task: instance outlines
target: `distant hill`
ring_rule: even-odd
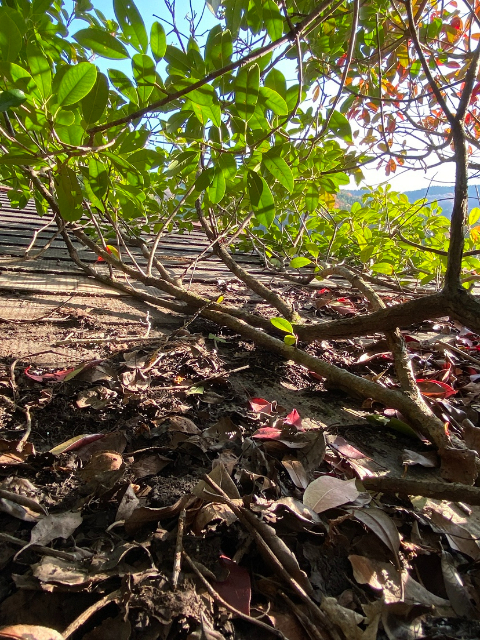
[[[414,202],[424,197],[430,202],[437,201],[443,213],[446,217],[450,218],[453,206],[454,191],[454,187],[431,186],[428,190],[424,189],[405,192],[410,202]],[[338,207],[347,209],[355,202],[362,202],[362,196],[367,192],[364,190],[356,190],[342,189],[336,197]],[[477,189],[480,196],[480,185],[469,185],[469,209],[480,206],[477,194]]]

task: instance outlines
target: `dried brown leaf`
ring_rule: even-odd
[[[35,454],[34,446],[30,442],[20,443],[20,441],[11,441],[2,439],[0,442],[0,466],[11,466],[21,464],[31,455]]]
[[[353,501],[360,495],[355,485],[355,480],[345,481],[329,476],[323,476],[313,481],[306,489],[303,498],[303,503],[317,513],[320,513],[329,509],[334,508]]]
[[[356,509],[352,511],[354,517],[371,530],[390,550],[393,554],[398,567],[400,566],[399,552],[400,544],[400,537],[396,526],[391,518],[383,511],[377,508],[366,508],[362,509]]]
[[[83,520],[82,515],[78,512],[70,512],[59,514],[52,514],[45,517],[34,526],[31,532],[30,544],[46,545],[57,538],[61,538],[66,539],[72,535],[75,530],[79,527]]]
[[[63,637],[60,633],[53,629],[41,626],[33,625],[27,625],[19,624],[17,625],[11,625],[0,628],[0,640],[63,640]]]
[[[301,489],[305,489],[308,485],[308,478],[305,469],[300,461],[296,459],[292,456],[285,456],[282,461],[283,465],[287,471],[292,481],[297,488]]]
[[[135,493],[133,485],[129,484],[122,498],[117,511],[115,518],[116,521],[123,520],[127,520],[132,514],[139,505],[139,501]]]
[[[438,451],[441,459],[441,477],[450,482],[455,482],[468,485],[473,485],[478,475],[476,463],[476,452],[469,449],[455,449],[450,447],[446,447]]]

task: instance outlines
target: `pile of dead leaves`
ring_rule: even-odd
[[[215,347],[209,348],[203,339],[186,333],[152,348],[131,350],[69,370],[48,371],[27,367],[4,376],[3,406],[9,417],[4,432],[12,435],[26,410],[33,424],[30,440],[8,437],[0,441],[0,611],[1,637],[55,640],[72,636],[89,640],[179,638],[215,640],[269,635],[292,640],[352,640],[480,637],[480,545],[480,521],[475,507],[413,496],[403,498],[365,491],[362,481],[372,476],[366,453],[320,423],[302,416],[294,407],[281,407],[271,400],[241,395],[228,376],[244,367],[227,367]],[[417,343],[416,359],[423,362],[423,390],[454,429],[464,429],[468,406],[450,403],[462,375],[475,377],[452,352],[438,360],[433,344]],[[398,453],[406,470],[414,465],[436,470],[435,453],[418,438],[406,449],[405,434],[398,436]],[[402,417],[377,408],[375,419],[402,422]],[[373,361],[383,362],[378,350],[354,365],[374,367]],[[476,378],[463,384],[475,395]]]

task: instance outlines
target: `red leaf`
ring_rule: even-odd
[[[458,393],[451,386],[443,382],[435,380],[421,379],[417,379],[416,381],[422,394],[425,396],[430,397],[447,398]]]
[[[326,379],[325,376],[323,376],[313,371],[308,371],[309,375],[315,379],[320,381],[324,381]]]
[[[262,427],[255,432],[252,436],[254,438],[268,440],[278,440],[285,435],[283,431],[277,428],[271,427]]]
[[[289,415],[285,418],[284,423],[287,424],[294,426],[300,429],[301,429],[302,424],[302,420],[297,410],[293,409]]]
[[[25,369],[24,374],[29,378],[33,380],[38,382],[51,381],[63,381],[68,374],[74,371],[74,368],[67,369],[63,370],[59,370],[55,372],[42,374],[38,375],[29,373],[31,365]]]
[[[262,398],[253,398],[249,401],[252,411],[259,413],[264,413],[270,415],[272,412],[272,404],[264,399]]]
[[[237,610],[247,615],[250,615],[251,586],[250,575],[246,569],[238,565],[232,560],[226,556],[221,555],[220,562],[229,572],[227,579],[222,582],[216,582],[215,587],[218,594],[229,604]]]

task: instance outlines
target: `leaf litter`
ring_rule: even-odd
[[[154,344],[121,350],[74,368],[46,370],[26,364],[12,382],[7,366],[0,393],[5,412],[0,443],[0,638],[100,638],[225,639],[261,633],[289,640],[358,640],[449,637],[476,638],[480,637],[480,520],[477,507],[463,503],[385,491],[367,491],[361,481],[389,474],[442,484],[442,476],[472,486],[475,474],[467,452],[462,459],[443,451],[441,461],[429,443],[419,438],[399,413],[371,402],[350,410],[350,423],[322,415],[327,399],[339,393],[296,365],[272,362],[272,355],[259,352],[253,364],[249,345],[226,333],[208,338],[184,330]],[[451,337],[438,341],[409,336],[407,341],[420,391],[450,432],[478,452],[480,440],[478,366],[460,354],[478,347],[479,337],[451,330]],[[347,341],[326,342],[309,348],[322,350],[326,359],[395,386],[391,358],[372,357],[386,349],[381,344]],[[343,296],[325,305],[315,297],[318,313],[354,314],[359,303]],[[258,392],[276,385],[318,398],[318,415],[290,393],[258,396]],[[21,437],[24,427],[22,407],[31,406],[33,426],[29,439]]]

